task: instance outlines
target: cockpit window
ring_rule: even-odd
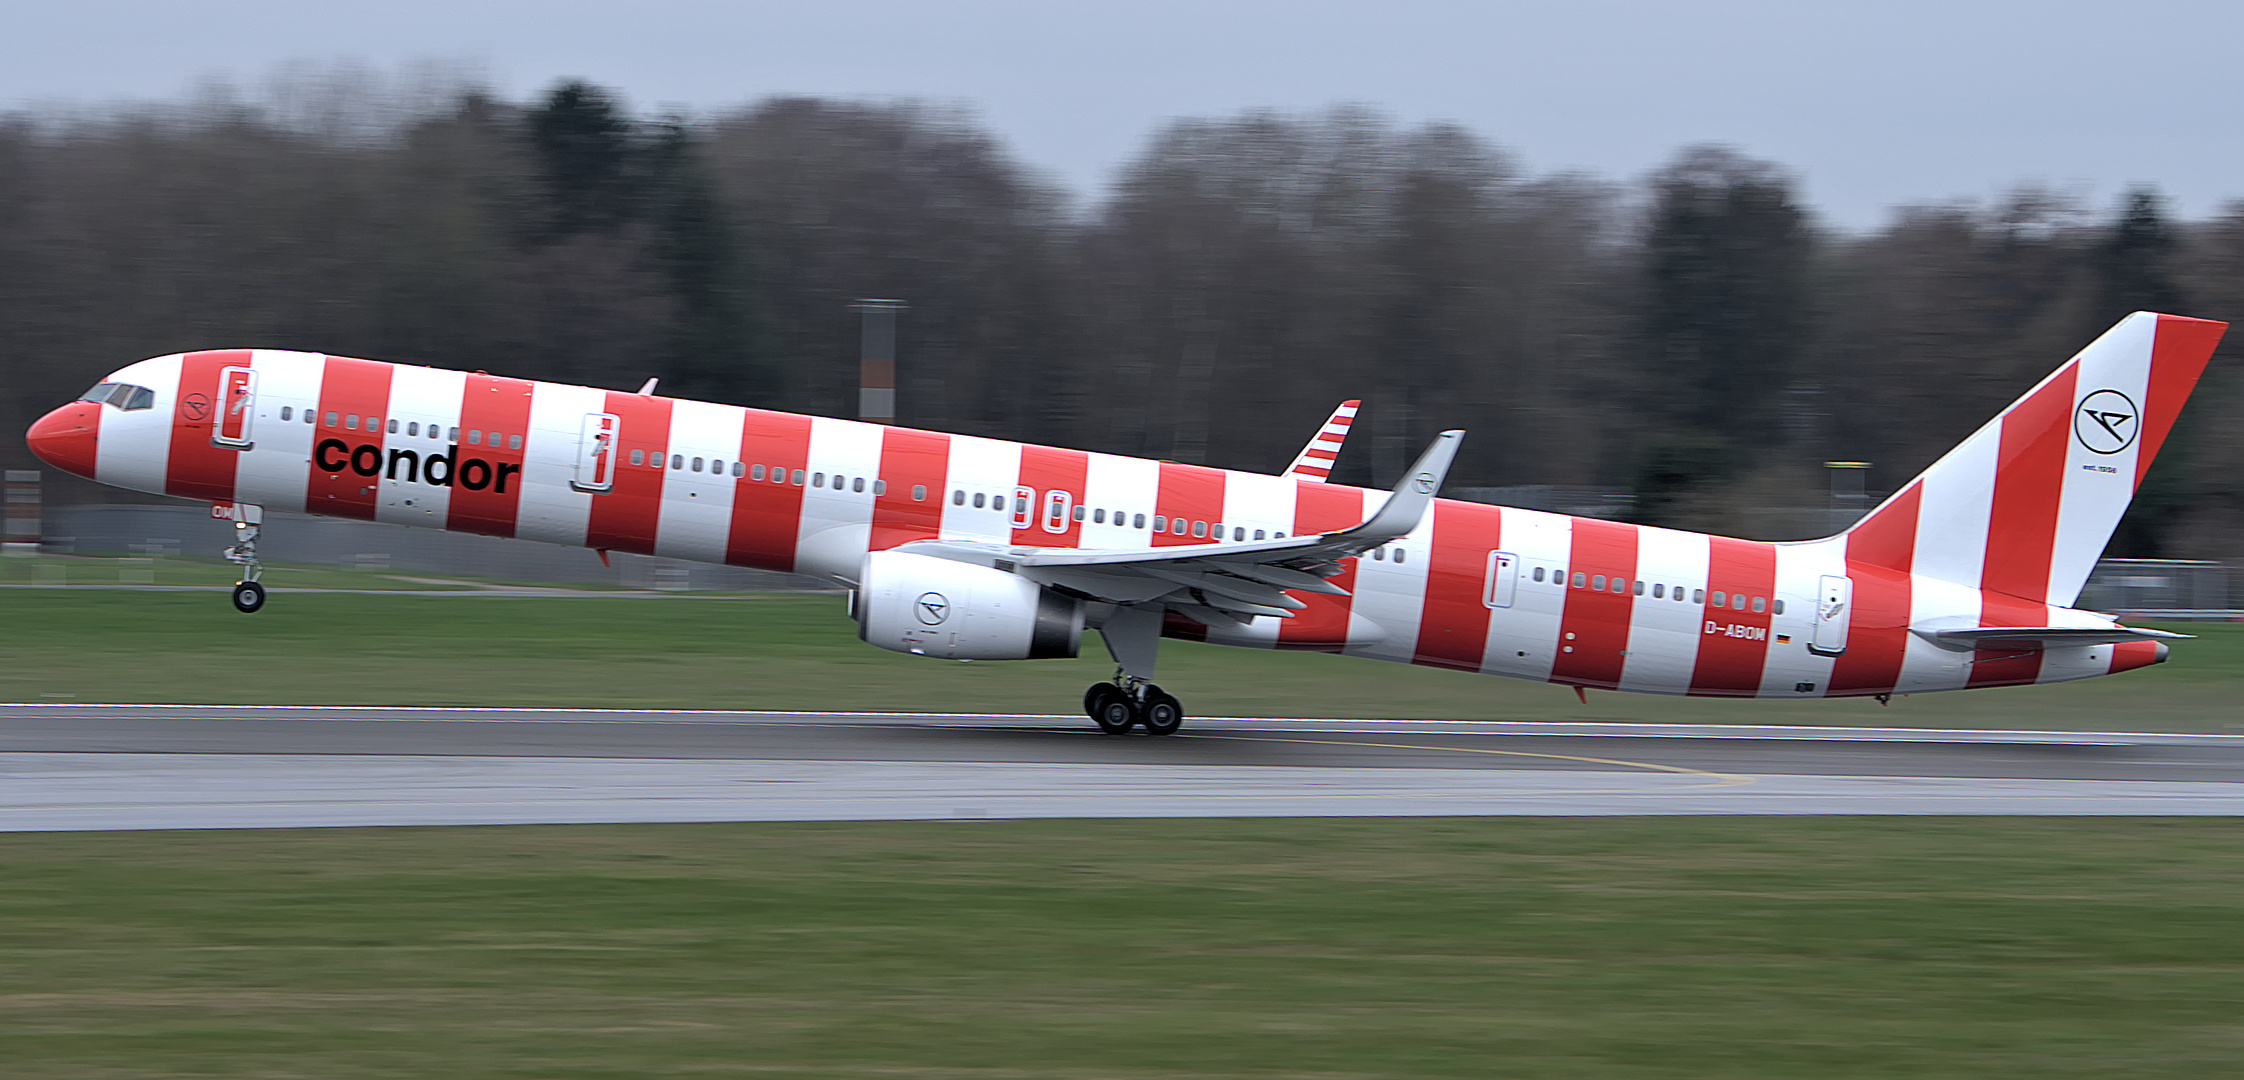
[[[124,383],[102,382],[83,394],[78,400],[112,404],[125,411],[151,409],[155,401],[152,389]]]

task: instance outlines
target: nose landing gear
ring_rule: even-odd
[[[243,578],[233,586],[231,598],[236,609],[244,613],[255,613],[263,607],[267,592],[260,582],[262,566],[257,557],[257,542],[261,529],[261,507],[238,505],[228,507],[213,507],[214,516],[221,513],[234,519],[235,543],[223,551],[224,558],[243,566]]]

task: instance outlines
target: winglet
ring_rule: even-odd
[[[1365,550],[1399,539],[1415,529],[1440,489],[1465,433],[1461,429],[1441,432],[1406,473],[1386,502],[1369,520],[1333,536]]]
[[[1345,441],[1361,403],[1359,399],[1350,399],[1341,403],[1322,427],[1304,447],[1283,474],[1283,478],[1321,482],[1328,480],[1335,461]]]

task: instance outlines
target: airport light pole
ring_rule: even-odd
[[[858,411],[860,421],[886,425],[895,424],[895,366],[896,316],[909,308],[901,299],[868,299],[855,300],[850,307],[861,314],[861,355]]]

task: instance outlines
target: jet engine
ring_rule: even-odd
[[[853,606],[862,641],[898,652],[961,660],[1072,658],[1078,654],[1085,618],[1083,604],[1015,574],[988,567],[904,552],[880,551],[867,556]]]

